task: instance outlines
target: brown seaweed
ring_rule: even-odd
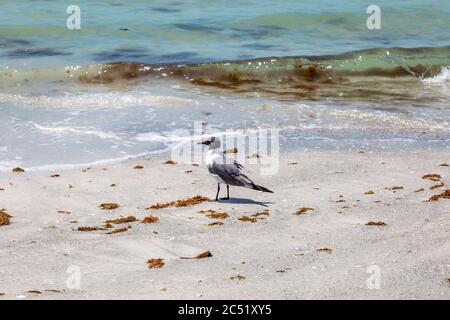
[[[148,224],[158,223],[159,221],[159,217],[152,216],[148,216],[144,218],[141,222],[141,223]]]
[[[210,223],[206,225],[210,227],[211,226],[217,226],[224,225],[224,223],[219,221],[215,221],[217,222]]]
[[[160,258],[156,258],[154,259],[150,259],[147,261],[148,267],[152,269],[157,268],[161,268],[165,265],[164,260],[165,259]]]
[[[213,212],[206,215],[206,216],[212,219],[225,219],[229,217],[229,215],[225,212]]]
[[[121,206],[119,204],[115,203],[102,203],[99,207],[103,210],[112,210],[117,209]]]
[[[40,295],[43,293],[41,291],[37,290],[28,290],[27,293],[36,294],[36,295]]]
[[[428,202],[432,202],[437,201],[441,199],[450,199],[450,189],[448,189],[442,192],[442,193],[437,195],[433,195],[433,196],[429,198]]]
[[[182,259],[201,259],[213,257],[212,253],[208,250],[209,251],[206,251],[194,257],[179,257]]]
[[[243,217],[239,217],[238,220],[245,222],[250,222],[254,223],[257,222],[257,218],[253,217],[245,216],[241,216]]]
[[[444,183],[442,182],[439,183],[434,185],[430,187],[430,190],[432,190],[440,188],[444,186]]]
[[[265,216],[269,216],[270,215],[269,210],[266,209],[266,210],[261,211],[251,215],[253,217]]]
[[[441,175],[433,173],[431,174],[427,174],[423,176],[422,175],[422,179],[427,179],[433,181],[438,181],[442,178]]]
[[[120,233],[126,232],[128,231],[130,227],[126,227],[122,228],[116,229],[106,233],[106,234],[110,235]]]
[[[333,249],[327,248],[319,248],[321,249],[316,249],[316,251],[321,252],[327,253],[330,254],[333,252]]]
[[[312,211],[316,209],[308,207],[301,207],[303,208],[299,208],[294,214],[295,215],[301,215],[307,213],[308,211]]]
[[[386,226],[387,224],[385,222],[381,221],[371,221],[365,224],[368,226]]]
[[[7,225],[11,224],[10,223],[10,219],[12,218],[12,216],[5,212],[4,209],[1,209],[0,212],[0,226]]]
[[[186,207],[196,205],[209,200],[209,198],[202,196],[198,195],[191,198],[184,199],[180,200],[178,200],[166,203],[158,203],[147,208],[145,209],[147,210],[152,209],[156,210],[161,209],[172,207]]]
[[[397,190],[401,190],[405,188],[402,186],[391,186],[393,187],[389,187],[385,188],[385,189],[393,191]]]
[[[126,223],[133,222],[137,221],[137,218],[133,216],[129,216],[127,217],[121,217],[116,219],[110,220],[105,221],[105,223],[117,224],[121,224]]]
[[[85,232],[98,231],[105,230],[104,228],[100,227],[83,226],[79,226],[81,227],[78,227],[77,231]]]

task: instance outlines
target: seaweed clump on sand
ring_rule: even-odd
[[[104,228],[98,227],[84,226],[80,226],[82,227],[78,227],[77,231],[85,232],[98,231],[105,230]]]
[[[442,193],[437,195],[433,195],[433,196],[429,198],[428,202],[432,202],[437,201],[441,199],[449,199],[450,201],[450,189],[448,189],[442,192]]]
[[[133,222],[137,221],[137,218],[133,216],[130,216],[126,217],[121,217],[117,219],[109,220],[105,221],[106,224],[110,223],[111,224],[121,224],[126,223]]]
[[[119,204],[115,203],[104,203],[99,206],[102,210],[112,210],[117,209],[121,206]]]
[[[182,259],[201,259],[213,257],[212,253],[208,250],[209,251],[206,251],[194,257],[179,257]]]
[[[203,196],[197,195],[197,196],[190,198],[179,200],[174,201],[166,203],[158,203],[147,208],[145,209],[147,210],[152,209],[156,210],[161,209],[172,207],[178,207],[176,208],[182,207],[186,207],[196,205],[209,200],[209,198]]]
[[[261,211],[251,215],[253,217],[268,216],[270,215],[269,210],[266,209],[266,210]]]
[[[23,173],[26,171],[22,168],[18,167],[15,168],[14,169],[13,167],[12,172],[17,173]]]
[[[225,212],[212,212],[206,215],[206,216],[212,219],[225,219],[229,217],[229,215]]]
[[[144,218],[141,222],[141,223],[148,224],[158,223],[159,221],[159,217],[152,216],[148,216]]]
[[[307,213],[308,211],[312,211],[316,209],[308,207],[301,207],[303,208],[299,208],[294,214],[295,215],[301,215]]]
[[[213,226],[219,226],[224,225],[224,223],[219,221],[218,221],[211,223],[207,224],[208,227]]]
[[[327,248],[322,248],[318,249],[315,251],[322,252],[330,254],[332,253],[333,249]]]
[[[385,222],[381,221],[371,221],[365,224],[368,226],[386,226],[387,224]]]
[[[244,222],[250,222],[254,223],[257,222],[257,218],[255,217],[243,216],[237,219]]]
[[[126,232],[131,228],[129,227],[126,227],[122,228],[116,229],[106,233],[106,234],[110,235],[120,233]]]
[[[396,190],[401,190],[405,188],[402,186],[394,186],[385,188],[387,190],[395,191]]]
[[[148,267],[152,269],[155,268],[161,268],[165,265],[164,260],[165,259],[157,258],[155,259],[150,259],[147,261]]]
[[[37,295],[41,295],[43,293],[39,290],[28,290],[27,293],[29,293]]]
[[[434,185],[430,187],[430,190],[432,190],[440,188],[444,186],[444,183],[442,182],[439,183]]]
[[[12,216],[5,212],[4,209],[0,209],[0,226],[7,225],[11,224],[10,223],[10,219],[12,218]]]
[[[422,179],[434,181],[438,181],[442,178],[441,175],[433,173],[434,174],[427,174],[422,177]]]

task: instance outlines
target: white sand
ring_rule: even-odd
[[[81,169],[59,172],[60,177],[50,178],[51,173],[24,173],[0,180],[0,206],[13,216],[10,225],[0,227],[0,293],[5,293],[0,299],[14,299],[22,295],[30,299],[120,298],[133,299],[307,299],[315,298],[372,299],[450,298],[450,199],[424,203],[431,195],[440,193],[450,186],[450,168],[437,165],[450,161],[450,154],[433,152],[371,153],[344,152],[340,153],[310,152],[305,154],[295,153],[283,155],[278,174],[270,177],[258,175],[257,166],[248,166],[250,176],[260,184],[274,190],[274,195],[241,188],[231,188],[232,200],[217,203],[213,201],[187,208],[171,208],[159,210],[144,210],[151,204],[202,195],[214,198],[216,186],[203,165],[196,167],[184,164],[164,165],[162,157],[129,161],[114,165],[96,167],[83,173]],[[73,231],[80,226],[102,226],[104,221],[121,215],[142,218],[149,215],[159,216],[158,224],[129,223],[132,227],[128,232],[107,236],[104,231],[85,232]],[[367,267],[377,265],[381,270],[380,289],[369,289]],[[253,214],[266,208],[257,202],[265,202],[271,215],[254,223],[239,221],[239,217]],[[430,191],[429,187],[436,183],[420,178],[427,173],[441,173],[445,187]],[[66,286],[70,271],[80,269],[80,289],[71,289]],[[230,217],[223,220],[210,219],[198,210],[227,211]],[[149,269],[146,262],[152,258],[163,258],[166,265],[160,269]],[[181,256],[194,256],[208,249],[214,257],[198,260],[183,260]],[[100,210],[99,205],[105,202],[118,202],[122,207],[111,211]],[[299,207],[311,207],[316,209],[300,216],[292,215]],[[365,226],[368,221],[384,221],[386,226]],[[204,225],[216,221],[223,221],[225,225],[209,227]],[[393,192],[385,187],[404,186],[402,190]],[[331,248],[332,253],[318,252],[319,248]],[[132,169],[137,163],[145,166],[142,170]],[[239,274],[246,279],[229,279]],[[418,188],[425,188],[424,192],[414,193]],[[27,293],[37,289],[43,294]],[[65,209],[72,214],[57,213]],[[374,195],[363,195],[373,189]]]

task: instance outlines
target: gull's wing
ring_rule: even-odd
[[[253,181],[241,172],[243,166],[236,161],[227,158],[223,156],[224,157],[217,157],[213,162],[208,168],[208,169],[211,174],[219,176],[226,184],[237,186],[242,186],[250,188],[254,185]]]

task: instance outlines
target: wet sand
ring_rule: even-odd
[[[58,172],[18,173],[0,179],[0,208],[10,216],[10,224],[0,225],[0,299],[319,299],[450,299],[450,200],[442,198],[428,203],[429,198],[450,189],[450,167],[439,165],[450,162],[449,152],[422,152],[400,151],[396,153],[322,152],[290,153],[282,155],[279,172],[273,176],[260,176],[257,165],[246,165],[249,174],[257,183],[275,191],[274,195],[231,187],[231,200],[221,202],[205,201],[185,207],[183,202],[175,202],[198,195],[213,198],[217,189],[214,180],[208,176],[204,165],[164,164],[168,156],[126,161],[118,164]],[[172,205],[159,209],[150,209],[152,205],[168,203]],[[379,287],[371,275],[380,270]],[[423,179],[426,174],[439,174],[441,178],[434,177]]]

